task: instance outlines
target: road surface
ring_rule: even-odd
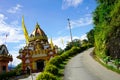
[[[65,67],[64,74],[64,79],[62,80],[120,80],[120,74],[118,74],[112,71],[107,69],[93,59],[90,55],[90,54],[93,50],[93,48],[91,48],[79,54],[71,59]]]
[[[22,78],[16,80],[36,80],[36,76],[37,77],[39,73],[31,73],[33,74],[27,77],[28,78]]]

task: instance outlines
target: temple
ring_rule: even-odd
[[[47,36],[44,32],[40,27],[38,23],[36,24],[35,28],[31,34],[29,35],[31,36],[27,36],[26,28],[24,24],[24,22],[22,22],[23,29],[26,40],[27,45],[21,49],[19,51],[19,56],[16,57],[20,59],[21,59],[22,63],[22,69],[24,73],[27,69],[30,69],[32,73],[33,72],[38,72],[43,70],[45,65],[47,62],[48,61],[53,57],[56,55],[57,51],[57,46],[54,46],[51,39],[51,43],[48,42],[48,40]]]
[[[8,72],[8,63],[13,60],[12,55],[10,55],[8,51],[6,46],[3,44],[1,45],[0,46],[0,73]]]

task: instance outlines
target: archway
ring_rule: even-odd
[[[2,72],[6,72],[6,66],[3,66],[2,68]]]
[[[37,71],[43,71],[44,67],[44,60],[37,60],[36,63]]]

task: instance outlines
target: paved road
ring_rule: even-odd
[[[22,78],[17,80],[36,80],[36,78],[39,73],[31,73],[33,74],[27,77],[28,78]]]
[[[120,80],[120,74],[118,74],[114,72],[107,69],[94,60],[90,55],[91,51],[92,53],[93,48],[89,49],[79,54],[71,59],[68,63],[65,68],[64,75],[64,80]]]

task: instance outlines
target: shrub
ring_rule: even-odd
[[[106,64],[110,61],[111,57],[109,56],[105,57],[104,56],[103,60]]]
[[[70,56],[73,56],[77,54],[78,52],[79,54],[78,49],[77,47],[72,47],[70,51]]]
[[[51,64],[47,64],[47,66],[46,66],[44,71],[49,72],[55,75],[59,74],[58,73],[58,68],[55,66]]]
[[[62,63],[62,59],[61,56],[57,56],[53,58],[48,62],[51,64],[56,65],[54,66],[59,66],[59,63]]]
[[[55,76],[52,74],[48,72],[42,72],[44,73],[40,73],[37,77],[36,80],[57,80],[56,76]]]
[[[81,49],[78,47],[72,47],[71,49],[65,52],[61,55],[59,56],[61,56],[63,60],[67,59],[72,56],[76,55],[77,53],[81,52]]]
[[[9,72],[1,73],[0,76],[0,80],[7,80],[11,77],[15,76],[16,74],[16,72],[15,71],[11,71]]]
[[[65,61],[69,56],[68,52],[69,53],[67,50],[66,52],[65,52],[61,55],[60,55],[63,61]]]
[[[118,70],[120,66],[120,59],[115,59],[114,63],[117,67]]]
[[[61,54],[63,55],[60,55],[63,61],[65,61],[66,57],[65,54]]]

